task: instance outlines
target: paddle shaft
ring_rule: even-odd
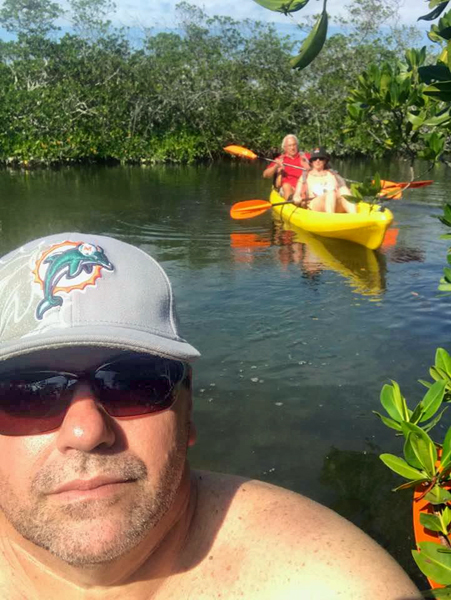
[[[273,206],[277,206],[287,204],[293,204],[293,202],[291,201],[285,201],[278,203],[272,204],[268,202],[268,206],[258,206],[260,207],[252,206],[240,208],[239,207],[239,212],[248,212],[263,211],[271,209]]]
[[[283,167],[284,166],[291,167],[295,169],[298,169],[303,171],[307,171],[308,170],[304,168],[299,166],[289,164],[282,162]],[[277,164],[275,161],[275,159],[271,159],[264,157],[259,156],[258,158],[259,158],[268,162]]]

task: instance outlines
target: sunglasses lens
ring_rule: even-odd
[[[175,400],[177,388],[187,374],[184,363],[159,357],[135,355],[117,360],[98,368],[93,375],[85,375],[95,386],[98,400],[112,417],[133,417],[161,411],[170,408]],[[79,380],[84,379],[84,375],[76,376],[64,373],[44,371],[30,371],[25,373],[10,374],[0,377],[0,435],[34,435],[52,430],[61,426],[71,397],[65,393],[72,384]]]
[[[96,372],[94,377],[98,388],[99,398],[108,413],[115,417],[130,417],[157,412],[168,409],[174,402],[176,389],[185,376],[185,366],[182,362],[156,357],[133,357],[121,359],[100,367]]]
[[[62,374],[47,372],[30,372],[23,374],[4,376],[0,379],[0,435],[31,435],[45,432],[59,427],[64,417],[65,404],[62,400],[62,396],[68,384],[68,378]]]

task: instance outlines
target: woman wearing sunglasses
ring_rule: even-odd
[[[206,472],[190,472],[186,450],[195,443],[196,435],[192,422],[191,363],[200,354],[178,333],[171,284],[158,263],[140,249],[109,237],[68,233],[36,240],[2,258],[0,268],[0,600],[176,600],[312,598],[319,600],[337,598],[387,600],[418,598],[415,588],[396,562],[361,531],[331,511],[295,493],[254,480]],[[226,430],[212,417],[212,429],[236,439],[236,431]],[[245,435],[253,436],[252,423],[240,423]],[[210,463],[209,449],[205,446],[203,461]]]
[[[329,164],[330,157],[326,151],[321,147],[317,147],[311,152],[310,159],[311,170],[303,174],[298,181],[293,198],[294,203],[299,206],[320,212],[337,213],[356,213],[356,206],[344,197],[351,194],[342,177],[330,169]]]

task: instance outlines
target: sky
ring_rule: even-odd
[[[174,27],[175,17],[175,7],[179,0],[116,0],[117,10],[115,18],[126,25],[153,27],[159,29],[164,29]],[[252,0],[189,0],[190,4],[201,7],[209,16],[218,15],[230,16],[237,20],[247,18],[284,25],[290,23],[290,19],[279,13],[265,9]],[[400,22],[411,25],[416,24],[418,17],[429,12],[427,0],[404,0],[400,12]],[[322,7],[322,0],[311,0],[305,9],[293,14],[296,19],[302,21],[304,16],[319,13]],[[343,0],[328,0],[327,10],[330,15],[338,14],[344,3]],[[423,20],[419,26],[425,30],[430,28]]]
[[[115,26],[125,26],[138,31],[144,28],[151,28],[156,33],[162,30],[173,29],[177,27],[176,9],[179,0],[114,0],[116,5],[116,12],[108,16]],[[252,0],[186,0],[189,4],[200,7],[208,16],[220,15],[229,16],[239,21],[247,18],[275,24],[280,34],[294,34],[299,38],[299,31],[291,18],[287,17],[280,13],[267,10]],[[430,24],[424,21],[417,22],[418,17],[429,12],[428,0],[399,0],[401,4],[400,13],[400,23],[411,25],[416,25],[425,33],[429,30]],[[306,16],[320,13],[324,0],[311,0],[305,8],[293,14],[295,21],[303,23]],[[350,3],[345,0],[328,0],[327,9],[330,16],[338,15],[342,9],[342,5]],[[11,40],[12,36],[0,28],[0,38]],[[63,33],[68,30],[64,18],[60,23]],[[68,0],[57,0],[60,5],[65,6]],[[330,27],[329,34],[336,32],[334,27]],[[424,34],[424,44],[429,42]],[[0,0],[0,6],[4,3]]]

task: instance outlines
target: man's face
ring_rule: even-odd
[[[290,156],[295,156],[298,151],[297,144],[294,138],[290,137],[289,137],[285,143],[284,148],[286,154]]]
[[[74,390],[70,405],[60,428],[55,431],[38,435],[13,437],[0,435],[0,456],[8,458],[0,461],[0,508],[7,519],[20,534],[38,546],[46,549],[64,561],[77,566],[106,562],[122,555],[140,543],[171,507],[177,494],[185,465],[187,446],[195,442],[189,426],[191,394],[185,387],[180,387],[176,401],[171,409],[153,415],[119,420],[109,417],[98,403],[88,384],[80,383]]]

